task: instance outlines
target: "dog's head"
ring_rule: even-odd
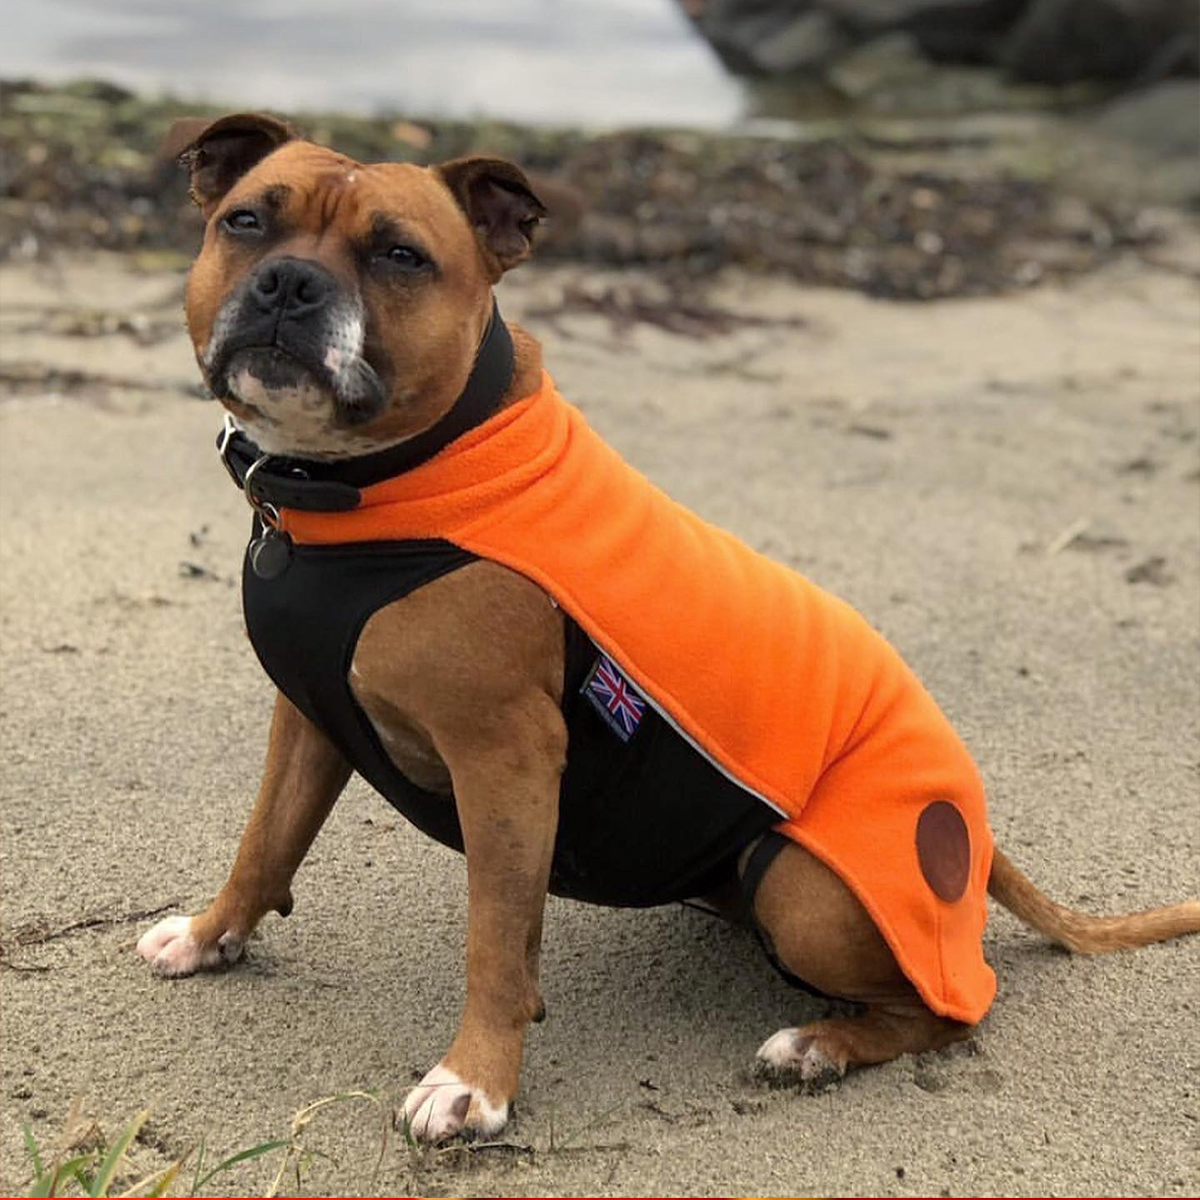
[[[471,157],[427,168],[395,163],[364,164],[299,138],[288,125],[268,115],[238,114],[212,121],[177,122],[163,148],[190,170],[192,195],[207,221],[202,249],[189,274],[186,297],[188,327],[206,382],[264,451],[322,458],[367,452],[410,436],[436,422],[465,385],[491,313],[491,284],[530,254],[535,225],[546,212],[519,168],[499,159]]]

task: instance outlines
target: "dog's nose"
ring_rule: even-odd
[[[322,267],[314,262],[293,258],[278,258],[262,264],[254,273],[250,286],[251,296],[265,313],[275,312],[294,318],[302,317],[323,307],[336,288],[336,280]]]

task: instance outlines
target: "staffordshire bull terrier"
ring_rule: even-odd
[[[961,1039],[989,1008],[996,984],[980,950],[987,894],[1059,945],[1090,954],[1200,930],[1198,900],[1114,919],[1085,916],[1051,903],[992,845],[980,781],[965,747],[897,653],[853,609],[674,504],[609,450],[553,388],[535,339],[499,316],[492,285],[529,255],[544,207],[524,173],[505,161],[475,156],[433,166],[359,162],[301,138],[273,116],[244,114],[178,124],[167,143],[184,161],[207,228],[187,285],[186,318],[204,380],[227,410],[220,455],[254,512],[242,583],[248,634],[278,690],[262,783],[228,881],[204,912],[161,920],[137,944],[156,970],[176,977],[233,963],[266,912],[291,913],[293,875],[354,769],[420,828],[467,856],[466,1004],[449,1050],[405,1099],[402,1119],[421,1140],[499,1131],[517,1092],[526,1025],[543,1017],[537,966],[547,892],[601,904],[653,905],[695,897],[756,931],[775,966],[803,985],[861,1004],[862,1012],[777,1031],[757,1052],[765,1069],[807,1082]]]

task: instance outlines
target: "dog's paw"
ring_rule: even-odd
[[[756,1056],[756,1070],[758,1075],[774,1086],[784,1086],[800,1084],[812,1090],[820,1090],[837,1082],[844,1076],[846,1069],[845,1061],[838,1062],[839,1055],[831,1055],[821,1043],[821,1035],[804,1029],[788,1028],[776,1032],[761,1045]]]
[[[172,916],[163,919],[141,936],[137,944],[137,952],[148,961],[157,973],[171,977],[182,977],[204,970],[214,970],[227,966],[241,957],[244,947],[244,938],[228,930],[214,943],[203,943],[191,933],[193,918],[185,916]]]
[[[439,1063],[432,1068],[406,1098],[398,1117],[414,1139],[427,1142],[439,1142],[457,1135],[490,1137],[499,1132],[507,1122],[509,1107],[506,1101],[493,1105],[482,1089],[465,1084],[456,1073]]]

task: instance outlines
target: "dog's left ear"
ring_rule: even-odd
[[[257,113],[238,113],[216,119],[188,118],[177,120],[168,132],[160,148],[160,157],[182,161],[190,173],[192,198],[207,219],[219,201],[237,180],[273,150],[299,136],[290,125],[270,115]]]
[[[547,211],[532,189],[528,179],[518,167],[504,160],[480,157],[470,157],[447,162],[435,168],[449,188],[471,223],[490,267],[493,283],[502,274],[528,257],[532,248],[535,227]]]

